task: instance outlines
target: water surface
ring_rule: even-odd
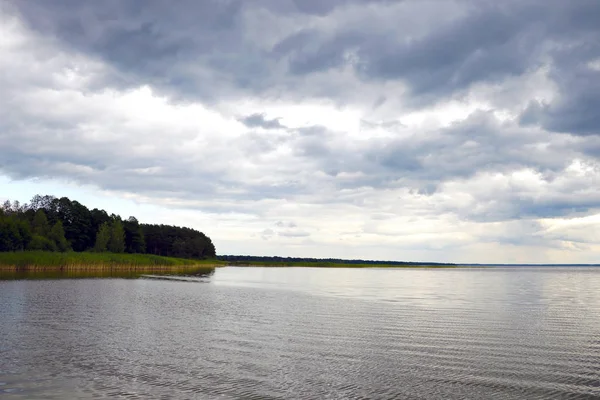
[[[27,280],[0,281],[0,397],[10,398],[235,398],[384,399],[586,398],[600,395],[600,268],[392,269],[244,268],[227,267],[199,277],[168,279],[144,277],[133,279]]]

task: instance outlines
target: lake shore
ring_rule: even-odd
[[[451,264],[431,264],[409,263],[396,264],[376,263],[354,263],[332,262],[271,262],[249,261],[243,261],[239,262],[228,262],[225,266],[240,267],[296,267],[319,268],[437,268],[457,268],[459,265]]]
[[[23,251],[19,252],[0,252],[0,271],[16,271],[27,272],[44,271],[48,272],[85,271],[107,272],[112,271],[173,274],[182,273],[199,268],[213,268],[230,266],[235,267],[293,267],[316,268],[413,268],[426,269],[455,268],[459,266],[453,264],[419,263],[351,262],[320,260],[295,261],[275,260],[271,261],[249,260],[243,260],[237,261],[212,259],[204,260],[197,260],[158,256],[149,254],[126,254],[83,252],[66,252]]]
[[[200,268],[212,268],[225,265],[224,263],[216,260],[194,260],[159,256],[147,254],[117,254],[113,253],[71,252],[62,253],[56,252],[30,251],[0,253],[0,271],[125,271],[147,273],[182,273]]]

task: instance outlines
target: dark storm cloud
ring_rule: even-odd
[[[479,198],[477,206],[472,209],[452,210],[465,219],[480,222],[497,222],[513,220],[525,220],[541,218],[580,217],[588,215],[594,210],[598,210],[600,202],[600,195],[591,196],[587,193],[587,186],[583,184],[576,188],[572,196],[559,196],[547,195],[543,197],[533,196],[525,191],[514,190],[501,193],[495,193],[495,198]]]
[[[579,135],[600,135],[600,117],[597,111],[600,106],[600,23],[600,3],[595,1],[566,2],[559,10],[562,15],[553,19],[554,24],[549,24],[547,30],[553,41],[548,52],[552,60],[550,67],[550,76],[558,89],[558,96],[552,101],[548,103],[533,101],[523,114],[521,119],[526,123],[539,123],[548,130]]]
[[[560,96],[554,101],[550,103],[544,103],[533,100],[521,116],[521,121],[525,124],[538,124],[551,131],[567,133],[578,135],[600,135],[600,94],[600,67],[596,68],[589,65],[600,56],[600,46],[599,44],[593,58],[589,56],[579,58],[578,64],[569,67],[561,66],[555,66],[556,81],[560,89]]]
[[[548,123],[551,128],[589,132],[589,124],[596,125],[589,112],[571,113],[581,105],[590,110],[597,100],[593,90],[584,84],[594,81],[595,73],[579,74],[573,71],[597,51],[600,14],[600,3],[594,0],[564,1],[510,1],[498,3],[489,1],[446,2],[338,1],[264,1],[252,3],[237,0],[217,1],[182,1],[172,4],[156,0],[104,1],[61,0],[57,1],[33,0],[13,3],[34,30],[57,37],[66,45],[101,58],[121,72],[115,84],[149,83],[177,98],[194,97],[213,99],[236,92],[260,93],[278,88],[296,88],[297,96],[318,91],[309,80],[303,89],[300,84],[304,78],[318,72],[352,66],[359,80],[378,82],[396,80],[404,82],[410,90],[409,102],[435,101],[462,91],[476,83],[499,83],[507,77],[520,75],[541,65],[544,57],[549,57],[557,69],[557,80],[566,75],[567,82],[559,82],[564,88]],[[365,10],[361,22],[345,23],[342,10]],[[294,18],[298,19],[298,28],[282,29],[276,25],[278,18]],[[308,25],[302,22],[305,15],[315,14],[325,23]],[[340,85],[322,96],[336,97],[345,95],[347,88]],[[381,22],[381,14],[397,15],[399,23],[392,25]],[[263,36],[250,36],[248,29],[253,24],[259,26]],[[452,18],[445,17],[444,12],[450,4],[457,10]],[[577,48],[593,47],[586,51],[561,50],[555,48]],[[287,72],[280,68],[282,61],[287,67]],[[378,14],[366,10],[382,10]],[[568,116],[572,121],[561,121]],[[259,10],[266,14],[257,16]]]
[[[365,79],[382,80],[401,79],[409,85],[413,96],[429,94],[444,95],[467,87],[474,82],[484,81],[498,81],[509,75],[520,75],[529,67],[535,54],[535,47],[538,36],[527,28],[526,23],[539,12],[544,10],[521,7],[509,14],[482,1],[480,7],[476,4],[465,16],[433,29],[420,37],[412,37],[409,31],[400,36],[391,31],[383,31],[374,24],[367,24],[361,27],[344,27],[333,35],[320,32],[314,29],[300,32],[282,41],[275,49],[277,55],[288,54],[290,71],[295,74],[307,74],[327,69],[340,67],[349,61],[345,56],[349,52],[355,53],[356,59],[353,64],[359,75]]]
[[[485,171],[506,172],[521,168],[529,168],[536,171],[549,174],[563,170],[579,151],[576,143],[557,135],[552,135],[538,130],[521,128],[513,123],[499,121],[492,112],[477,111],[465,119],[446,128],[418,132],[407,130],[411,133],[404,138],[375,139],[365,140],[360,143],[360,147],[354,147],[350,144],[327,139],[327,134],[319,135],[313,143],[319,145],[319,151],[311,154],[318,155],[322,171],[336,171],[336,174],[361,172],[369,178],[358,178],[362,185],[368,183],[375,187],[389,186],[394,181],[428,192],[433,188],[451,179],[465,179]],[[298,148],[303,148],[306,153],[310,152],[310,142],[306,143],[299,141]]]
[[[210,97],[216,95],[215,91],[220,79],[233,80],[235,85],[242,87],[249,85],[263,67],[254,59],[260,55],[257,51],[248,47],[253,52],[244,54],[245,45],[240,20],[243,5],[242,1],[197,1],[185,0],[174,4],[153,0],[108,1],[104,2],[69,0],[60,0],[52,3],[41,0],[29,2],[14,2],[21,15],[32,28],[44,34],[55,36],[70,48],[98,57],[116,68],[119,72],[118,76],[106,76],[104,84],[110,86],[134,86],[142,84],[150,84],[176,97]]]
[[[351,65],[362,79],[374,81],[400,80],[407,84],[410,94],[408,101],[414,104],[439,101],[455,93],[459,93],[476,83],[500,83],[508,77],[516,77],[539,68],[549,58],[554,72],[553,78],[560,86],[560,96],[548,111],[546,126],[551,130],[581,133],[590,133],[598,128],[597,113],[592,112],[598,104],[598,71],[587,70],[585,63],[599,57],[600,29],[600,3],[594,1],[562,2],[523,1],[494,4],[490,2],[471,2],[463,15],[449,22],[445,22],[421,35],[413,36],[410,31],[399,34],[392,29],[386,30],[366,21],[363,26],[343,26],[333,33],[311,28],[289,36],[275,47],[277,57],[287,57],[290,73],[305,76],[317,72]]]
[[[292,103],[324,98],[334,104],[353,103],[361,111],[363,138],[349,137],[348,133],[314,123],[303,127],[291,127],[263,114],[236,110],[231,117],[246,126],[248,132],[197,146],[198,154],[187,150],[197,139],[219,135],[203,125],[186,134],[190,140],[173,144],[162,129],[131,129],[132,123],[113,122],[118,138],[104,140],[82,133],[85,127],[107,117],[101,111],[58,110],[52,119],[41,116],[36,92],[20,103],[13,100],[37,85],[49,91],[62,89],[50,75],[65,68],[32,70],[27,82],[1,76],[0,169],[11,177],[59,177],[114,190],[128,190],[140,193],[173,193],[182,198],[223,196],[231,200],[287,199],[305,195],[308,203],[360,203],[361,199],[341,196],[340,190],[405,188],[432,198],[449,182],[472,180],[485,173],[509,174],[523,168],[539,173],[553,193],[544,193],[545,201],[511,186],[488,200],[485,193],[475,193],[482,207],[470,209],[448,206],[449,210],[476,221],[575,215],[598,208],[600,200],[584,191],[589,181],[574,181],[572,186],[555,183],[575,159],[597,162],[600,146],[593,136],[600,132],[600,42],[600,2],[592,0],[423,2],[365,1],[198,1],[186,0],[173,3],[158,0],[104,1],[60,0],[11,1],[21,19],[49,46],[38,55],[33,47],[25,49],[37,60],[50,60],[55,53],[78,54],[106,66],[85,87],[91,93],[102,93],[104,89],[124,89],[147,85],[176,105],[198,101],[210,108],[216,102],[251,101],[284,97]],[[557,92],[552,99],[537,99],[524,92],[514,102],[528,104],[516,125],[511,119],[501,120],[492,112],[479,111],[447,127],[408,128],[396,109],[381,118],[368,114],[398,99],[413,110],[454,99],[465,99],[479,84],[500,88],[507,79],[520,78],[543,68]],[[134,150],[142,139],[151,150]],[[373,130],[385,130],[388,136],[370,136]]]

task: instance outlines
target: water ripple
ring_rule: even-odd
[[[3,307],[0,328],[0,395],[9,398],[89,398],[108,397],[130,399],[162,398],[277,399],[301,398],[314,399],[575,399],[600,398],[600,291],[600,270],[562,269],[420,271],[416,270],[358,270],[342,271],[283,269],[232,269],[220,270],[209,278],[179,277],[170,279],[46,281],[22,281],[0,282],[0,303]]]

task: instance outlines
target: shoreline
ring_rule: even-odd
[[[135,272],[139,271],[174,272],[204,268],[214,268],[225,264],[217,260],[196,260],[159,256],[148,254],[106,253],[80,252],[64,252],[23,251],[21,252],[0,252],[0,271],[43,272],[88,271],[112,271]]]
[[[0,272],[112,272],[110,271],[119,272],[177,272],[192,271],[200,269],[211,269],[223,266],[222,265],[212,264],[196,264],[172,266],[166,265],[142,265],[96,264],[89,264],[53,265],[6,265],[0,265]]]
[[[24,251],[20,252],[0,252],[0,271],[24,272],[99,272],[106,273],[110,272],[147,273],[183,273],[187,271],[204,268],[238,267],[245,268],[324,268],[339,269],[343,268],[400,269],[439,269],[458,268],[457,264],[406,262],[391,263],[381,262],[341,262],[337,260],[315,260],[297,261],[275,260],[246,260],[232,261],[216,259],[207,259],[199,260],[168,257],[146,254],[112,253],[78,252],[65,252]]]
[[[275,262],[271,263],[267,262],[244,262],[234,263],[230,262],[223,266],[230,267],[239,267],[252,268],[256,267],[279,268],[288,268],[292,267],[305,268],[329,268],[333,269],[344,268],[359,268],[363,269],[374,268],[384,268],[388,269],[399,268],[437,269],[456,268],[460,265],[448,264],[409,264],[367,264],[353,263],[303,262],[279,263]]]

